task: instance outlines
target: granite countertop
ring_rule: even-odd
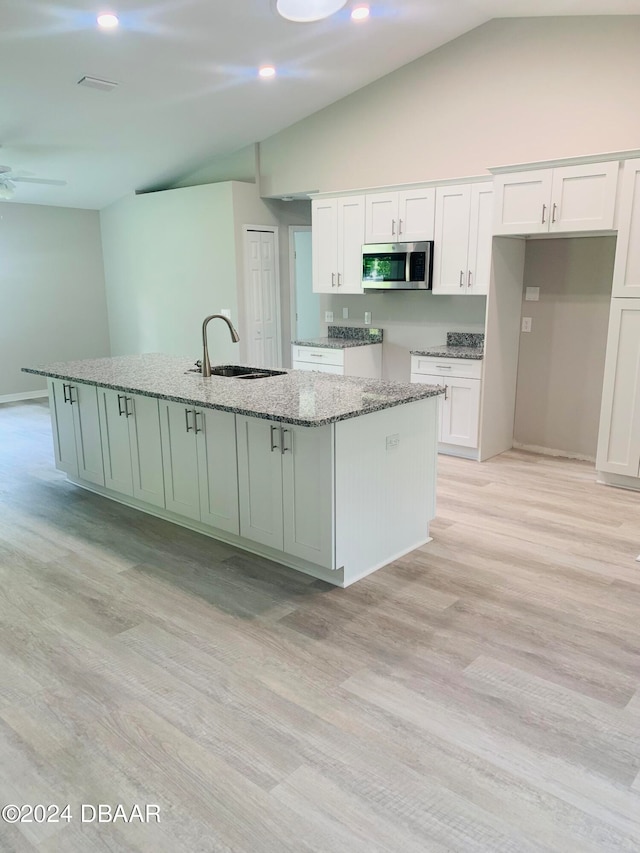
[[[444,358],[473,359],[479,360],[483,359],[484,352],[482,347],[468,346],[452,346],[442,345],[440,346],[433,346],[423,350],[412,350],[410,355],[425,356],[430,356]]]
[[[484,334],[471,332],[448,332],[446,344],[434,345],[422,350],[412,350],[411,355],[447,358],[470,359],[482,360],[484,355]]]
[[[193,359],[159,354],[138,355],[54,363],[23,368],[25,372],[173,401],[305,426],[320,426],[444,393],[443,386],[389,382],[304,371],[285,371],[282,375],[250,380],[213,376],[206,379],[192,371]]]
[[[381,344],[383,340],[383,330],[377,328],[365,327],[333,326],[328,326],[328,336],[302,340],[293,340],[292,345],[340,349],[376,344]]]

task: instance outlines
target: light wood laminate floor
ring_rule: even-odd
[[[214,851],[241,853],[400,853],[534,853],[638,853],[640,849],[640,562],[640,495],[596,485],[592,465],[512,451],[483,464],[443,457],[439,461],[438,509],[433,542],[344,591],[75,488],[54,469],[48,408],[40,402],[0,406],[0,804],[71,804],[71,823],[0,825],[1,851],[187,853]],[[158,804],[161,824],[80,823],[80,804]]]

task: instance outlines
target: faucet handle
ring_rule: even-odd
[[[194,364],[194,365],[196,368],[201,369],[202,367],[202,360],[198,359]]]

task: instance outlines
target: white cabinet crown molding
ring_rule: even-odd
[[[435,179],[426,181],[392,185],[387,185],[331,191],[321,191],[307,194],[310,199],[335,198],[356,195],[365,195],[386,192],[393,192],[430,187],[444,186],[465,183],[492,182],[493,178],[492,174]]]
[[[488,170],[492,175],[552,168],[563,166],[578,165],[593,163],[640,158],[640,149],[633,149],[624,151],[600,153],[540,161],[526,162],[489,167]]]

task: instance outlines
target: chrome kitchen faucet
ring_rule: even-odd
[[[225,321],[229,328],[232,340],[234,343],[239,341],[239,336],[235,328],[227,316],[220,314],[208,315],[203,322],[202,329],[203,351],[202,366],[201,368],[203,377],[211,377],[211,367],[208,349],[207,338],[207,325],[212,319],[219,318]]]

